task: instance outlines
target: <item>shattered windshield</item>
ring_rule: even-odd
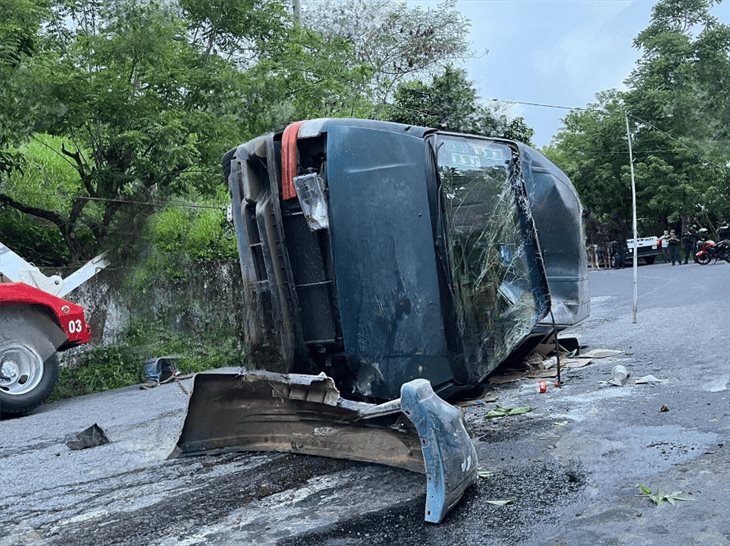
[[[476,361],[489,360],[492,365],[500,362],[511,353],[541,317],[536,317],[537,306],[531,290],[526,248],[521,234],[517,203],[511,179],[512,148],[506,144],[473,138],[439,135],[437,144],[439,173],[441,178],[444,207],[448,258],[454,284],[453,289],[458,327],[464,341],[465,358]]]

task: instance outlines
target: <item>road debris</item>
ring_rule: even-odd
[[[569,359],[565,359],[561,360],[561,367],[564,369],[575,369],[584,367],[592,363],[593,359],[592,358],[580,357],[581,358]]]
[[[558,337],[558,343],[563,350],[567,352],[573,356],[579,354],[581,348],[587,347],[585,345],[581,345],[577,337],[573,336],[567,336],[565,337]]]
[[[507,372],[497,375],[490,376],[488,380],[489,384],[498,385],[519,381],[525,377],[531,372],[527,368],[522,370],[510,370]]]
[[[503,500],[486,500],[485,502],[492,505],[498,506],[502,506],[512,504],[515,502],[511,499],[505,499]]]
[[[536,383],[527,384],[520,386],[518,391],[520,395],[527,394],[543,394],[548,392],[548,386],[547,381],[541,380]]]
[[[659,411],[662,412],[668,412],[670,409],[668,405],[664,404],[660,407]]]
[[[77,434],[70,440],[66,442],[66,446],[73,450],[80,450],[99,446],[110,443],[110,441],[101,427],[96,423]]]
[[[612,370],[612,378],[607,381],[600,381],[600,385],[605,386],[612,386],[623,387],[625,384],[627,379],[630,375],[630,374],[624,365],[616,365]]]
[[[521,361],[521,367],[512,367],[505,369],[500,373],[491,375],[488,380],[490,384],[498,385],[516,382],[524,378],[539,379],[557,378],[558,357],[555,353],[555,344],[540,344],[528,355]],[[575,369],[582,368],[592,363],[594,358],[605,358],[622,352],[603,349],[596,349],[583,355],[578,356],[578,348],[570,351],[561,351],[560,358],[560,369]]]
[[[352,401],[341,397],[333,379],[325,375],[282,374],[266,371],[219,371],[196,374],[183,429],[171,458],[201,454],[222,449],[287,452],[377,463],[426,474],[428,494],[426,498],[425,521],[438,524],[477,478],[478,458],[466,428],[462,411],[437,396],[427,380],[416,379],[402,385],[400,398],[379,404]]]
[[[600,359],[615,356],[623,353],[621,352],[623,351],[604,349],[594,349],[585,353],[581,354],[579,358],[593,358]]]
[[[691,501],[695,499],[684,496],[682,491],[678,491],[667,493],[658,490],[655,492],[646,485],[638,484],[637,487],[642,493],[638,496],[643,496],[648,498],[658,506],[667,503],[675,505],[677,501]]]
[[[617,386],[623,386],[630,375],[626,367],[622,365],[616,365],[612,370],[612,379],[608,382],[612,385]]]
[[[497,405],[495,409],[491,410],[486,414],[485,418],[489,419],[496,418],[501,418],[509,416],[515,416],[524,414],[533,410],[530,406],[521,406],[513,408],[508,408]]]
[[[479,478],[486,479],[492,478],[494,474],[492,471],[482,468],[478,468],[477,471],[477,475]]]
[[[541,343],[516,366],[506,368],[500,373],[494,374],[489,377],[489,383],[493,385],[503,385],[507,383],[514,383],[526,378],[533,379],[550,379],[558,376],[558,355],[555,351],[555,344],[551,343]],[[568,350],[560,344],[560,369],[565,370],[583,368],[593,363],[594,359],[601,359],[622,354],[622,352],[611,349],[595,349],[583,354],[579,354],[579,347],[575,339]],[[611,384],[603,381],[604,385]],[[559,337],[558,341],[563,342]]]
[[[531,368],[536,368],[540,367],[543,363],[544,357],[543,355],[537,352],[533,352],[526,356],[523,362]]]
[[[534,370],[527,373],[524,377],[532,379],[542,379],[553,378],[557,377],[557,369],[551,369],[549,370]]]
[[[659,379],[652,375],[646,375],[635,380],[635,384],[647,384],[664,383],[668,381],[668,379]]]
[[[545,359],[541,364],[544,369],[550,369],[555,366],[557,365],[558,360],[556,356],[552,356],[552,357]]]

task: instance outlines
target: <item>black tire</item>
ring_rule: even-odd
[[[648,256],[648,257],[644,257],[644,260],[647,265],[651,265],[654,264],[656,256]]]
[[[701,265],[709,265],[712,260],[712,259],[709,254],[710,253],[705,252],[702,256],[697,256],[696,259],[697,263]]]
[[[60,329],[43,311],[26,306],[4,308],[0,333],[0,371],[17,371],[18,367],[15,361],[21,359],[36,370],[29,375],[21,375],[13,380],[10,376],[0,380],[0,418],[16,417],[26,414],[44,403],[54,389],[58,376],[58,360],[53,339],[57,342]],[[25,378],[35,384],[23,393],[24,384],[21,379]],[[34,379],[33,373],[37,374]]]

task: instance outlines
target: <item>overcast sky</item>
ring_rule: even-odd
[[[487,54],[466,61],[465,65],[483,100],[495,98],[573,106],[582,106],[594,100],[595,92],[622,86],[622,82],[630,73],[639,54],[632,46],[633,38],[648,25],[654,0],[460,0],[457,8],[472,21],[470,36],[474,52]],[[553,135],[559,130],[565,111],[531,106],[511,106],[511,113],[523,116],[535,130],[534,142],[538,147],[549,143]],[[730,23],[730,3],[726,2],[714,8],[714,14],[724,22]],[[410,0],[410,4],[429,4],[437,0]]]

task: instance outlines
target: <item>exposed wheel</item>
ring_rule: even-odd
[[[651,265],[654,264],[656,256],[648,256],[648,257],[644,257],[644,260],[647,265]]]
[[[58,376],[58,361],[53,340],[58,338],[57,333],[60,329],[42,312],[35,308],[21,307],[4,308],[0,333],[0,419],[24,414],[43,404],[52,392]]]
[[[703,255],[695,257],[698,264],[703,265],[708,265],[711,261],[712,258],[709,255],[706,251]]]

